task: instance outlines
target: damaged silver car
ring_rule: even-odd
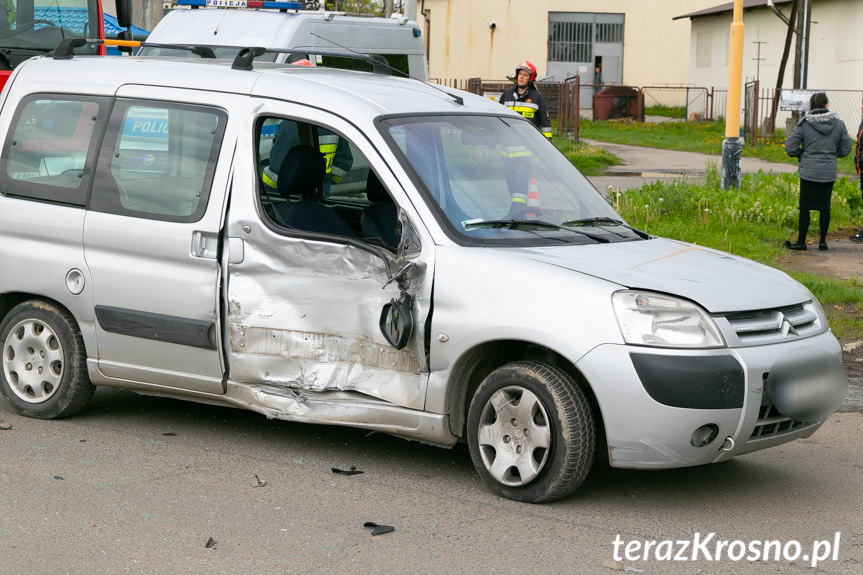
[[[412,80],[367,73],[252,62],[254,50],[233,61],[66,57],[59,51],[20,65],[2,95],[0,177],[0,390],[23,415],[44,418],[66,417],[84,408],[96,385],[253,410],[270,418],[361,427],[445,447],[467,441],[475,468],[492,490],[513,500],[547,502],[573,494],[600,456],[620,468],[670,468],[716,462],[811,435],[841,403],[846,385],[839,346],[814,295],[782,272],[726,253],[652,236],[628,226],[581,174],[529,122],[490,100]]]

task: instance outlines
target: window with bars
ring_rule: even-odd
[[[623,42],[623,23],[596,23],[596,43],[619,43]]]
[[[594,24],[590,22],[549,22],[548,61],[571,62],[593,62],[593,44]],[[602,23],[597,26],[607,26]]]

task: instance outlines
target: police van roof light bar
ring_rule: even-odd
[[[184,6],[189,6],[193,8],[206,7],[229,8],[256,8],[286,10],[303,10],[303,3],[299,2],[290,2],[263,0],[177,0],[177,5]]]

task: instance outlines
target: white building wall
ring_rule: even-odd
[[[831,107],[837,111],[851,130],[855,129],[860,119],[861,94],[846,94],[834,92],[841,90],[863,90],[863,0],[812,0],[808,77],[807,88],[831,92]],[[758,78],[762,89],[775,89],[784,46],[787,28],[783,22],[766,7],[743,11],[744,31],[743,84]],[[728,82],[728,46],[732,12],[693,18],[691,30],[689,79],[695,86],[724,87]],[[795,40],[793,36],[782,88],[793,88]],[[706,51],[702,44],[708,37],[711,48],[710,63],[697,57]],[[779,112],[777,127],[784,127],[784,119],[789,115]],[[786,15],[790,14],[790,6],[786,4],[780,6]],[[758,55],[758,41],[764,42],[760,47],[760,62],[755,61]]]
[[[428,16],[427,34],[430,78],[459,79],[473,77],[488,79],[501,79],[511,74],[518,63],[526,59],[530,60],[538,67],[540,77],[547,73],[548,12],[625,13],[625,27],[623,65],[623,82],[631,85],[666,84],[684,84],[689,82],[689,48],[690,24],[688,20],[672,20],[675,16],[716,5],[716,0],[549,0],[418,0],[418,19],[423,23],[423,9]],[[493,30],[489,26],[491,22],[497,23]]]

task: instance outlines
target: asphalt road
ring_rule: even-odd
[[[586,573],[709,574],[863,573],[863,448],[863,412],[836,413],[813,437],[716,465],[668,471],[644,472],[613,470],[600,463],[576,495],[552,505],[519,504],[492,495],[474,472],[465,446],[445,450],[359,430],[271,421],[251,412],[141,396],[126,391],[99,389],[89,410],[68,420],[44,421],[19,417],[0,399],[0,437],[0,574],[145,574],[398,573]],[[733,561],[725,557],[710,562],[700,553],[696,561],[664,561],[624,556],[625,543],[693,540],[697,532],[702,539],[750,542],[777,540],[794,552],[793,541],[801,543],[797,561]],[[833,542],[840,533],[836,560],[827,559],[813,569],[801,556],[810,555],[815,541]],[[372,537],[367,521],[393,526],[394,532]],[[331,472],[353,466],[364,473],[348,476]],[[620,564],[612,563],[618,534]]]
[[[622,191],[656,181],[672,182],[681,180],[699,182],[703,182],[707,171],[711,165],[721,169],[722,160],[720,156],[689,152],[666,150],[588,140],[582,140],[610,152],[622,160],[623,165],[611,166],[603,174],[587,177],[599,191],[604,191],[610,186]],[[769,173],[796,173],[798,164],[768,162],[757,158],[742,157],[741,162],[741,174],[761,172]]]

